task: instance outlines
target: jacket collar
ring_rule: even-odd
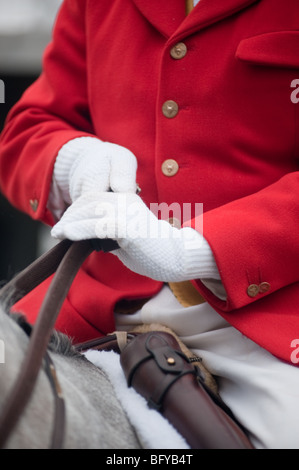
[[[155,28],[166,37],[190,34],[214,23],[243,9],[260,0],[200,0],[199,3],[187,17],[185,13],[185,0],[132,0],[140,11]]]

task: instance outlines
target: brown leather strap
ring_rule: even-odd
[[[70,240],[63,240],[43,255],[41,256],[17,275],[2,288],[0,292],[1,298],[5,298],[13,296],[13,301],[15,302],[23,297],[56,271],[64,255],[67,251],[72,243]]]
[[[57,449],[61,448],[63,441],[65,426],[65,404],[63,395],[56,372],[55,366],[48,352],[46,352],[44,358],[44,370],[46,374],[52,390],[54,399],[54,413],[52,435],[51,445],[50,448],[53,449]],[[18,316],[17,323],[24,332],[30,337],[32,333],[32,326],[29,324],[24,316]]]
[[[254,449],[245,432],[226,407],[223,407],[221,402],[215,401],[213,396],[206,389],[200,375],[195,374],[187,358],[180,354],[180,347],[175,338],[167,333],[153,332],[142,334],[131,340],[121,353],[120,360],[128,383],[147,400],[150,405],[156,407],[171,424],[181,433],[192,448],[197,449]]]
[[[18,377],[6,404],[0,422],[0,449],[4,446],[7,440],[14,428],[31,395],[41,364],[46,352],[50,336],[63,302],[76,274],[84,260],[94,249],[89,240],[74,243],[67,241],[62,242],[54,247],[45,257],[41,257],[26,270],[26,276],[23,271],[10,285],[23,289],[23,293],[29,291],[33,285],[37,285],[53,271],[57,267],[62,255],[63,259],[57,269],[47,293],[42,304],[38,318],[30,339],[28,349]],[[50,265],[45,266],[45,258]],[[30,279],[26,278],[30,272]]]
[[[188,374],[195,375],[196,371],[194,367],[189,362],[187,358],[178,350],[173,349],[165,340],[161,334],[153,332],[147,337],[144,349],[143,346],[143,339],[140,335],[141,343],[135,357],[139,355],[137,362],[130,367],[131,369],[129,376],[127,377],[128,385],[131,386],[134,380],[134,374],[142,363],[153,358],[160,369],[164,372],[164,374],[153,389],[148,399],[148,403],[150,407],[158,410],[162,409],[164,397],[177,380],[181,379],[183,375]],[[138,340],[136,337],[135,343],[138,348],[137,344]],[[127,370],[128,363],[126,367]]]
[[[100,351],[113,351],[117,353],[120,353],[127,343],[137,335],[132,333],[117,331],[109,335],[100,337],[80,343],[75,344],[75,348],[77,351],[82,353],[92,349]],[[122,337],[119,335],[126,335]]]
[[[45,363],[45,370],[51,386],[54,395],[55,407],[54,423],[52,432],[51,449],[61,449],[64,439],[65,423],[65,406],[64,397],[58,379],[56,372],[55,366],[49,354],[46,352],[44,357]]]

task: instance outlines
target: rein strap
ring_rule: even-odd
[[[3,448],[19,419],[32,393],[42,362],[45,357],[50,337],[63,302],[80,267],[89,254],[95,249],[94,245],[88,240],[76,242],[64,240],[34,262],[1,289],[0,294],[10,292],[13,288],[21,292],[21,297],[27,293],[55,272],[53,279],[43,301],[36,323],[32,331],[23,364],[12,391],[3,409],[3,413],[0,419],[0,448]],[[52,362],[45,361],[48,368],[52,384],[56,391],[57,382]],[[61,447],[63,436],[54,431],[52,446]],[[56,416],[64,414],[60,393],[57,393]]]

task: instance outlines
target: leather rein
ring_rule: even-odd
[[[0,291],[0,296],[9,296],[14,291],[18,297],[15,302],[28,293],[51,275],[55,273],[44,299],[35,325],[31,330],[30,325],[24,328],[30,336],[28,346],[23,363],[12,390],[3,409],[0,419],[0,448],[3,448],[12,433],[28,402],[35,385],[39,371],[43,363],[54,394],[55,402],[55,410],[51,444],[51,448],[61,448],[63,443],[65,424],[65,409],[63,397],[53,362],[47,352],[49,341],[59,312],[71,285],[81,265],[93,250],[111,251],[117,247],[111,240],[86,240],[75,242],[68,240],[63,240],[35,261],[4,286]]]
[[[54,401],[54,416],[52,434],[50,446],[49,449],[61,449],[63,444],[65,428],[65,403],[62,389],[59,382],[56,370],[55,365],[47,350],[44,355],[43,362],[43,369],[49,382],[51,388],[53,393]],[[18,324],[30,339],[32,332],[32,327],[22,316],[21,320],[18,320]]]

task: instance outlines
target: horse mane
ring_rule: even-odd
[[[59,331],[53,330],[50,338],[48,347],[49,351],[69,357],[77,357],[84,358],[76,349],[73,345],[71,339],[66,335]],[[26,332],[29,337],[31,332],[32,327],[26,320],[26,319],[22,313],[14,312],[8,312],[8,316],[14,321]]]
[[[79,357],[83,359],[85,359],[85,357],[80,353],[79,353],[73,345],[71,339],[66,335],[56,330],[54,330],[51,336],[49,344],[49,349],[53,352],[69,357]]]
[[[22,297],[22,292],[17,292],[15,288],[12,288],[5,292],[5,294],[0,293],[0,300],[1,310],[4,312],[24,330],[29,337],[31,332],[32,327],[27,321],[25,317],[22,313],[18,312],[12,312],[11,309],[12,305],[20,298]],[[53,352],[64,356],[71,357],[79,357],[84,358],[84,356],[77,351],[72,342],[71,338],[64,334],[58,331],[54,330],[53,331],[49,341],[48,349]]]

